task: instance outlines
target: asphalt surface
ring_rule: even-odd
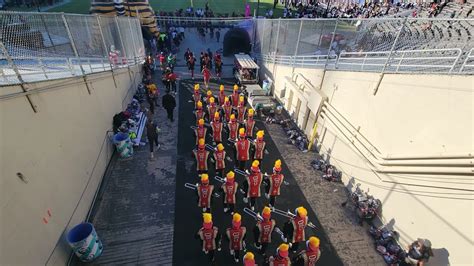
[[[192,91],[195,81],[191,80],[181,80],[179,98],[180,106],[179,110],[178,139],[175,202],[175,211],[173,245],[173,265],[209,265],[208,257],[201,250],[201,242],[193,237],[202,225],[202,211],[197,205],[197,199],[194,191],[184,187],[184,183],[198,183],[199,179],[195,167],[192,151],[195,147],[195,140],[190,126],[195,125],[195,118],[193,112]],[[264,123],[257,121],[256,128],[266,130],[265,139],[268,154],[266,154],[261,166],[261,171],[271,173],[275,159],[282,159],[282,171],[289,184],[282,187],[282,194],[277,200],[276,205],[277,209],[294,211],[296,207],[303,206],[307,208],[309,220],[315,225],[317,229],[306,228],[306,234],[307,238],[313,235],[320,238],[322,255],[317,265],[328,265],[335,266],[343,264],[336,252],[318,218],[308,202],[296,181],[266,129]],[[247,227],[247,248],[255,254],[257,264],[262,265],[263,257],[257,254],[257,250],[253,247],[254,241],[252,231],[256,221],[242,211],[245,206],[242,200],[242,194],[237,193],[237,200],[236,211],[242,215],[242,225]],[[224,214],[222,197],[214,200],[212,212],[214,225],[219,228],[219,233],[223,234],[226,228],[230,227],[232,218],[230,214]],[[223,236],[222,243],[222,250],[216,254],[216,265],[234,265],[234,261],[228,250],[228,242]],[[226,80],[219,83],[211,83],[210,87],[215,93],[221,83],[225,85],[226,93],[230,95],[234,80]],[[278,234],[274,233],[273,242],[266,251],[270,255],[274,254],[277,247],[282,241]],[[272,218],[276,220],[278,227],[282,228],[287,218],[272,213]],[[261,210],[269,201],[263,195],[257,202],[257,209]],[[213,179],[214,173],[211,163],[210,177],[211,183],[217,187],[221,184]],[[226,172],[233,169],[234,162],[227,162]],[[233,157],[233,148],[226,145],[226,152]],[[236,180],[240,185],[244,180],[243,176],[236,175]],[[209,135],[206,143],[210,143]],[[205,87],[201,82],[201,88]],[[300,245],[300,250],[304,248]]]

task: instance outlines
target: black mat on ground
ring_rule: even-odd
[[[193,161],[192,151],[195,147],[195,140],[191,126],[195,124],[195,119],[192,112],[194,107],[191,94],[195,81],[191,80],[182,80],[180,84],[180,99],[178,145],[178,158],[176,178],[176,188],[175,219],[173,251],[173,265],[209,265],[208,257],[201,251],[201,243],[193,237],[202,225],[202,214],[201,209],[197,207],[197,199],[194,191],[183,187],[186,182],[196,184],[199,180]],[[320,223],[287,167],[282,159],[283,173],[289,184],[282,187],[282,195],[277,199],[276,208],[283,210],[289,210],[293,212],[296,207],[303,206],[308,209],[309,220],[316,225],[316,229],[306,228],[306,237],[314,235],[320,238],[322,255],[318,265],[327,265],[336,266],[342,264]],[[254,241],[252,230],[256,221],[242,211],[245,206],[242,200],[242,195],[238,191],[236,209],[242,216],[242,225],[247,227],[247,248],[255,254],[257,264],[262,265],[263,257],[257,254],[257,250],[253,247]],[[218,227],[221,234],[225,233],[225,229],[231,226],[232,215],[223,213],[222,196],[214,200],[212,213],[214,225]],[[274,161],[282,158],[266,130],[265,139],[269,153],[262,162],[261,171],[271,173]],[[228,242],[223,236],[222,245],[222,250],[216,254],[216,265],[234,265],[233,259],[229,253]],[[278,245],[282,243],[280,236],[274,232],[272,245],[268,249],[267,254],[273,255]],[[282,228],[287,218],[272,213],[272,218],[276,220],[278,227]],[[225,80],[221,82],[226,86],[226,95],[230,94],[234,80]],[[259,212],[264,207],[268,200],[262,195],[257,204]],[[221,184],[213,179],[214,173],[211,165],[209,174],[211,182],[217,187]],[[234,162],[227,162],[226,172],[233,169]],[[244,180],[242,176],[236,174],[236,181],[241,185]],[[257,121],[256,128],[265,129],[265,123]],[[219,83],[211,83],[211,87],[216,94]],[[226,152],[233,157],[232,147],[226,146]],[[299,245],[301,250],[304,245]],[[201,83],[201,88],[205,87]],[[210,143],[209,137],[207,143]]]

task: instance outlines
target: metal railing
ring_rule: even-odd
[[[474,48],[471,48],[464,61],[459,71],[460,73],[471,72],[469,73],[474,73]]]
[[[113,71],[118,68],[128,67],[144,62],[145,54],[140,22],[137,18],[55,13],[9,12],[0,12],[0,85],[9,85],[79,76],[84,77],[88,74],[106,71]]]

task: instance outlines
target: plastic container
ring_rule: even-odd
[[[115,134],[113,138],[113,141],[115,145],[120,157],[123,158],[128,158],[132,156],[133,154],[133,145],[128,134],[120,132],[116,134]]]
[[[96,259],[101,255],[103,250],[103,246],[97,235],[96,231],[91,223],[82,223],[77,225],[70,230],[67,235],[67,240],[69,244],[78,258],[83,262],[90,262]]]

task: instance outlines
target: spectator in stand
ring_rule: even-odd
[[[168,119],[172,122],[174,122],[173,113],[176,106],[176,102],[174,96],[167,91],[165,95],[163,96],[162,100],[162,104],[166,111],[167,111],[167,115]]]

